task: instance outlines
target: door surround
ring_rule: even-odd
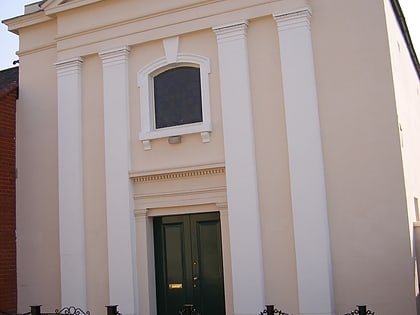
[[[226,188],[225,169],[223,164],[208,165],[185,169],[174,169],[166,171],[134,173],[130,175],[133,183],[133,190],[136,242],[138,295],[139,299],[140,314],[156,314],[156,297],[153,231],[153,217],[159,216],[200,213],[209,212],[219,212],[220,216],[225,294],[225,304],[226,314],[233,314],[233,296],[228,216]]]

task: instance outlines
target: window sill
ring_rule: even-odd
[[[158,130],[144,131],[139,132],[139,140],[142,140],[144,150],[151,150],[151,141],[155,139],[168,138],[174,136],[183,136],[181,135],[200,133],[201,135],[201,142],[204,143],[210,142],[211,125],[202,123],[192,124],[163,128]]]

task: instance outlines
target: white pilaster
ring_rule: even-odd
[[[138,313],[136,297],[136,271],[134,216],[132,201],[131,184],[128,174],[130,166],[129,107],[128,82],[128,58],[129,50],[127,46],[123,48],[100,53],[103,65],[104,120],[105,146],[106,197],[109,277],[110,304],[118,304],[121,312],[129,315]]]
[[[153,241],[153,225],[152,218],[148,217],[146,209],[136,209],[135,211],[137,239],[136,246],[137,247],[138,261],[139,305],[140,314],[156,314],[156,293],[155,279],[154,256],[153,250],[154,246]]]
[[[284,98],[288,144],[290,180],[294,223],[294,230],[297,266],[298,286],[300,314],[334,315],[334,305],[328,219],[322,149],[315,78],[310,25],[311,11],[307,6],[299,10],[288,12],[281,12],[273,15],[278,27]]]
[[[73,59],[56,63],[58,96],[58,160],[59,210],[60,260],[61,278],[61,301],[63,306],[72,305],[86,309],[87,304],[86,291],[85,237],[84,226],[83,174],[82,131],[82,103],[81,74],[82,58]]]
[[[257,183],[255,149],[250,86],[247,46],[247,21],[213,28],[217,37],[219,61],[224,138],[227,187],[230,240],[232,267],[234,311],[235,315],[258,314],[264,307],[264,290],[262,250]]]

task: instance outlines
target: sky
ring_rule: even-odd
[[[420,59],[420,0],[399,0],[404,12],[405,18],[408,25],[409,31],[417,53],[418,58]],[[18,36],[8,31],[7,26],[2,23],[0,25],[0,70],[13,67],[13,61],[18,59],[15,53],[18,49]],[[24,5],[35,2],[37,0],[0,0],[0,21],[23,14],[24,12]]]

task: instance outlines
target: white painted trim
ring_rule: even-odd
[[[178,51],[179,45],[179,37],[177,36],[175,37],[167,38],[163,40],[163,44],[165,51],[166,60],[168,64],[177,62]]]
[[[155,273],[154,254],[153,231],[153,219],[148,216],[148,210],[135,210],[136,232],[137,237],[136,242],[138,257],[137,256],[138,264],[137,266],[138,272],[139,300],[140,298],[139,310],[140,314],[157,314],[156,295]]]
[[[332,272],[325,182],[317,96],[310,26],[311,11],[307,5],[297,10],[280,12],[273,15],[278,27],[281,65],[288,145],[290,181],[293,213],[298,285],[299,306],[301,314],[323,314],[330,315],[335,314],[332,280]]]
[[[13,18],[7,19],[1,22],[8,26],[8,31],[12,32],[18,35],[19,35],[19,30],[25,27],[31,26],[37,24],[47,22],[51,20],[52,20],[52,18],[45,15],[44,12],[40,11],[40,12],[33,13],[31,14],[18,16]]]
[[[226,172],[230,240],[233,292],[234,314],[238,315],[257,314],[264,308],[264,284],[262,246],[260,222],[255,150],[253,121],[247,46],[247,20],[236,23],[213,28],[217,38],[223,123]]]
[[[209,58],[193,54],[183,53],[178,53],[178,37],[163,40],[166,55],[154,61],[143,68],[138,73],[137,78],[138,86],[140,91],[141,130],[139,133],[139,140],[143,141],[144,150],[151,150],[151,140],[161,138],[187,134],[200,133],[202,138],[202,143],[210,142],[210,132],[212,131],[209,84],[210,64]],[[176,126],[166,128],[154,129],[153,99],[153,84],[152,82],[153,76],[167,69],[183,65],[197,66],[200,70],[202,108],[203,122]]]
[[[58,120],[58,154],[59,216],[60,254],[61,288],[61,305],[74,305],[86,309],[87,304],[86,289],[85,237],[83,179],[82,105],[81,69],[83,60],[78,58],[56,63],[58,98],[57,104]]]
[[[129,110],[128,75],[128,63],[129,47],[124,47],[114,50],[103,52],[99,54],[103,64],[104,119],[105,149],[106,199],[107,227],[110,304],[118,304],[121,312],[129,315],[138,314],[136,261],[135,246],[135,228],[132,198],[131,182],[129,178],[130,160]]]

